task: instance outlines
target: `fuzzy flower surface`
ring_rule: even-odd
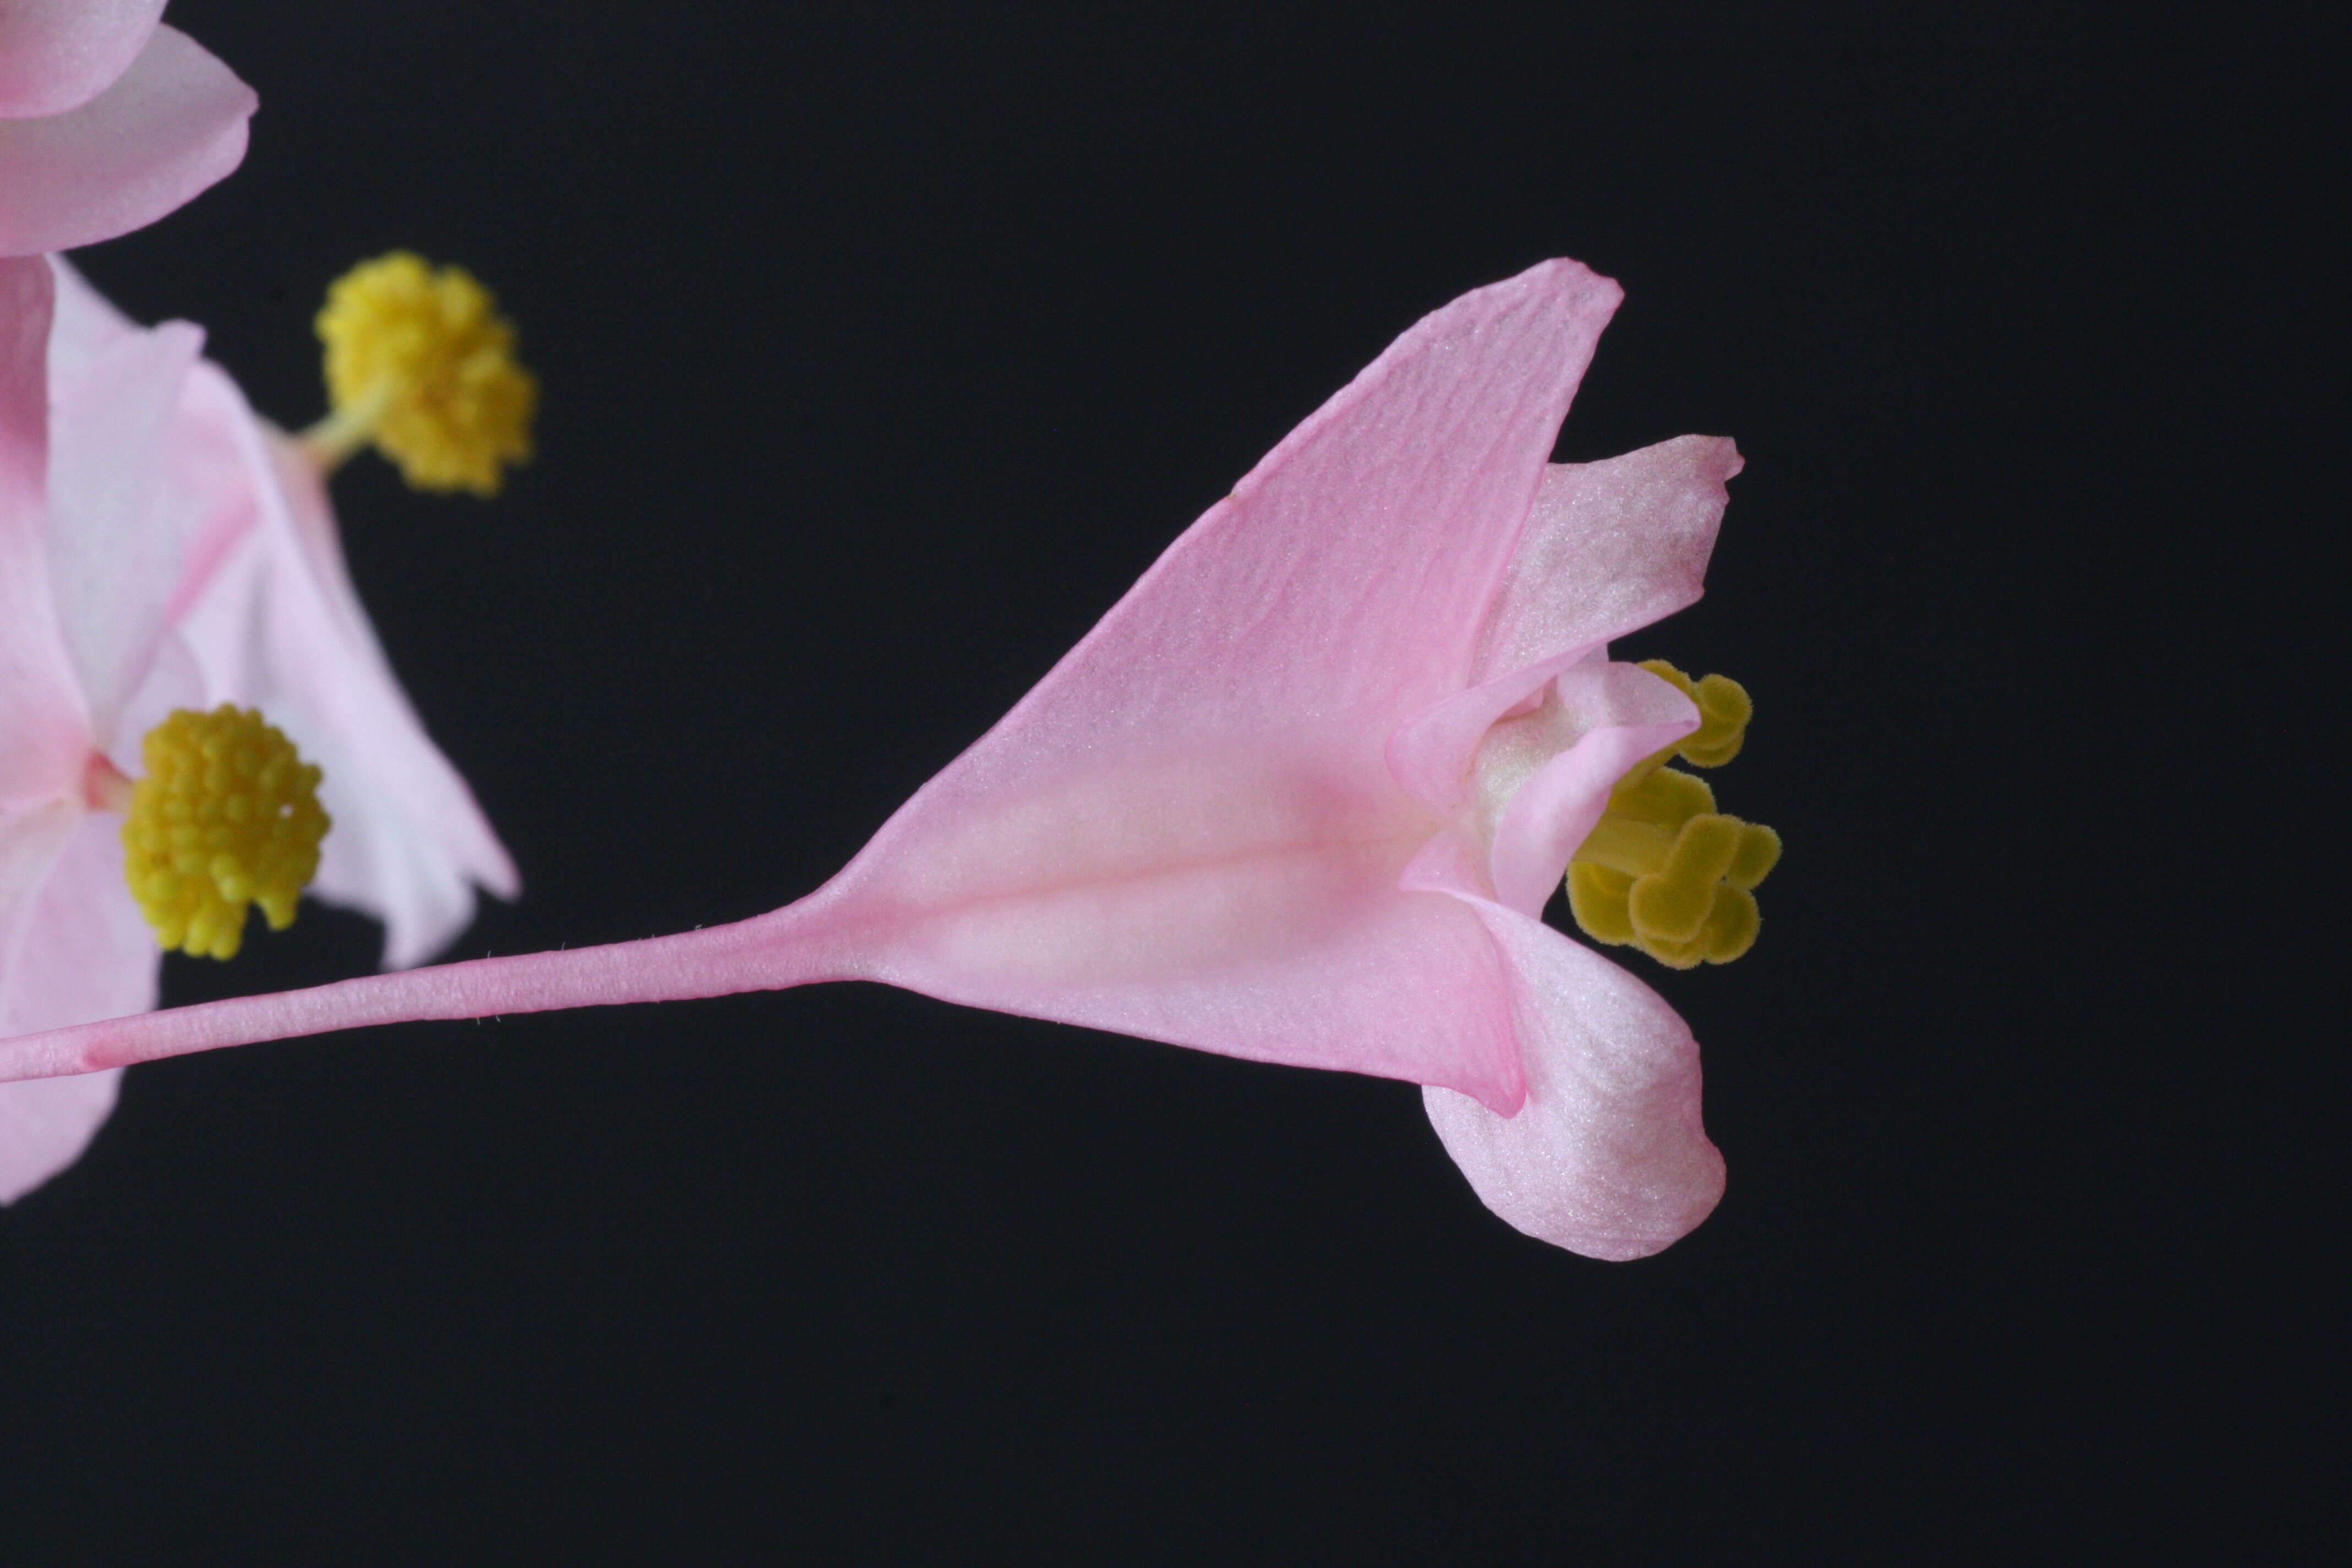
[[[27,257],[0,260],[0,1030],[44,1029],[152,1008],[161,951],[125,879],[124,815],[129,781],[144,772],[143,742],[173,711],[240,703],[266,710],[326,773],[318,791],[337,826],[327,837],[314,890],[384,920],[389,963],[421,963],[470,918],[474,882],[510,895],[515,873],[457,773],[425,737],[393,678],[352,592],[317,480],[290,442],[256,418],[228,377],[201,357],[203,333],[184,321],[144,330],[121,318],[61,262]],[[0,1202],[12,1200],[76,1159],[114,1104],[119,1074],[0,1085]]]
[[[164,0],[7,0],[0,5],[0,257],[25,256],[94,243],[143,226],[176,208],[236,168],[243,157],[256,95],[223,64],[178,30],[158,24]]]
[[[1688,436],[1599,464],[1550,465],[1554,437],[1621,290],[1573,261],[1553,261],[1456,300],[1416,324],[1215,504],[1005,718],[898,810],[842,873],[798,903],[735,925],[608,947],[488,960],[92,1026],[0,1046],[0,1073],[69,1073],[249,1040],[388,1021],[695,996],[835,979],[875,979],[964,1004],[1102,1028],[1242,1058],[1387,1076],[1423,1084],[1432,1124],[1483,1201],[1520,1230],[1594,1258],[1632,1258],[1666,1247],[1707,1215],[1723,1191],[1724,1163],[1702,1129],[1698,1048],[1685,1023],[1647,985],[1539,918],[1622,779],[1700,728],[1700,710],[1675,683],[1608,658],[1608,643],[1695,601],[1739,458],[1728,440]]]

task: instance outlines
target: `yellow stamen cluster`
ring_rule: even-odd
[[[1675,753],[1697,766],[1718,766],[1738,753],[1753,704],[1740,684],[1718,674],[1696,681],[1663,660],[1642,666],[1690,695],[1702,714],[1699,731],[1637,764],[1615,788],[1602,817],[1573,858],[1567,880],[1571,911],[1584,932],[1605,944],[1635,945],[1661,963],[1680,969],[1738,959],[1753,946],[1761,921],[1753,891],[1777,864],[1782,847],[1773,829],[1716,812],[1713,790],[1702,778],[1663,764]]]
[[[461,267],[433,268],[414,253],[397,251],[360,265],[334,282],[314,325],[325,347],[325,374],[334,413],[305,437],[323,467],[331,468],[371,439],[400,468],[410,486],[434,491],[466,489],[488,498],[500,489],[504,465],[526,462],[531,457],[530,428],[538,396],[536,379],[513,360],[515,329],[496,312],[492,295]]]
[[[273,931],[291,924],[299,895],[317,869],[320,842],[331,824],[316,799],[320,768],[301,762],[289,738],[253,711],[225,704],[209,713],[175,710],[142,741],[146,775],[136,782],[122,834],[127,882],[163,949],[225,960],[240,948],[247,902],[258,904]]]

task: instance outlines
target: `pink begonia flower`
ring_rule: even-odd
[[[314,889],[386,921],[388,963],[414,964],[445,943],[471,918],[470,879],[511,896],[515,873],[453,769],[430,744],[394,682],[342,572],[332,524],[316,480],[289,442],[258,423],[228,377],[201,357],[202,331],[182,321],[142,330],[120,317],[59,261],[30,258],[0,260],[0,1031],[17,1034],[152,1008],[161,953],[124,881],[120,814],[107,805],[107,774],[137,772],[142,736],[171,709],[232,701],[263,708],[328,774],[319,793],[336,821]],[[116,1073],[0,1085],[0,1202],[11,1201],[75,1159],[114,1104]]]
[[[1557,260],[1458,300],[1410,330],[1181,537],[1114,609],[1001,722],[906,804],[841,874],[804,900],[742,923],[636,942],[457,964],[72,1028],[0,1047],[0,1074],[73,1073],[248,1041],[377,1023],[698,996],[835,979],[876,979],[969,1005],[1095,1026],[1244,1058],[1397,1077],[1423,1084],[1431,1121],[1482,1199],[1519,1229],[1590,1256],[1621,1259],[1659,1251],[1703,1219],[1721,1194],[1724,1164],[1701,1127],[1698,1048],[1682,1020],[1648,987],[1538,918],[1619,777],[1699,724],[1692,701],[1659,678],[1606,658],[1606,642],[1694,602],[1738,458],[1729,440],[1688,437],[1594,465],[1548,465],[1556,433],[1620,289],[1576,263]]]
[[[176,29],[157,25],[163,0],[0,0],[0,258],[60,250],[107,239],[154,222],[235,169],[243,157],[257,98],[225,65]]]

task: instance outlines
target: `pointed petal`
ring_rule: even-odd
[[[387,663],[345,570],[330,506],[315,472],[292,444],[260,424],[226,375],[206,363],[193,374],[176,429],[175,460],[188,485],[209,484],[212,512],[195,548],[204,574],[191,597],[178,607],[178,627],[194,653],[215,699],[257,707],[324,771],[320,799],[332,819],[314,892],[373,914],[386,924],[385,964],[401,968],[423,962],[457,937],[473,917],[475,883],[509,899],[520,889],[518,874],[460,775],[431,742]]]
[[[88,748],[87,727],[80,694],[58,629],[51,595],[46,537],[48,435],[47,354],[54,288],[47,263],[35,258],[0,258],[0,805],[51,795],[79,780]]]
[[[1732,440],[1686,435],[1598,463],[1550,466],[1482,636],[1476,679],[1487,679],[1570,648],[1604,644],[1696,602],[1728,497],[1726,485],[1744,466]]]
[[[153,1005],[160,954],[121,879],[120,818],[53,806],[66,830],[37,884],[0,905],[0,1033],[14,1035],[144,1011]],[[118,1073],[0,1085],[0,1203],[10,1202],[76,1160],[113,1106]]]
[[[143,675],[165,625],[165,610],[181,574],[184,539],[195,520],[184,491],[166,482],[166,435],[204,341],[201,331],[183,321],[110,335],[66,377],[51,376],[47,561],[59,630],[79,677],[97,745],[110,746],[114,716]],[[71,323],[77,293],[60,292],[59,321]]]
[[[1385,748],[1389,766],[1401,785],[1434,814],[1452,815],[1468,802],[1472,761],[1492,725],[1554,677],[1618,637],[1696,602],[1727,497],[1724,485],[1742,463],[1727,438],[1683,437],[1601,463],[1550,466],[1478,640],[1472,683],[1399,726]]]
[[[0,9],[0,119],[47,116],[68,110],[89,100],[121,76],[151,38],[166,0],[11,0]]]
[[[1725,1163],[1703,1130],[1698,1048],[1686,1026],[1655,993],[1600,955],[1524,915],[1483,900],[1465,900],[1481,917],[1508,972],[1528,1080],[1527,1100],[1515,1116],[1499,1116],[1475,1100],[1439,1086],[1424,1089],[1425,1108],[1441,1140],[1484,1204],[1520,1231],[1588,1257],[1619,1261],[1657,1253],[1696,1227],[1715,1207],[1724,1188]]]
[[[125,72],[100,95],[68,111],[42,118],[0,121],[0,256],[21,256],[88,245],[144,226],[172,211],[233,170],[243,157],[255,96],[226,66],[172,26],[160,26]]]
[[[1381,749],[1398,721],[1459,687],[1566,406],[1620,291],[1577,265],[1559,261],[1466,296],[1418,324],[1283,443],[1184,536],[1008,717],[907,805],[827,891],[844,918],[872,931],[877,976],[954,1000],[1141,1035],[1228,1054],[1451,1083],[1501,1104],[1517,1102],[1517,1070],[1472,926],[1441,906],[1395,899],[1394,877],[1436,826],[1390,779]]]

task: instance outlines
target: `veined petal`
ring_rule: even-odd
[[[1729,438],[1685,436],[1593,464],[1550,465],[1480,637],[1476,679],[1483,681],[1570,649],[1602,645],[1697,602],[1727,498],[1727,483],[1744,464]]]
[[[1399,893],[1397,877],[1434,823],[1348,793],[1355,776],[1330,758],[1318,769],[1305,750],[1227,744],[1225,751],[1140,752],[1056,778],[1051,790],[965,804],[898,839],[888,860],[865,862],[791,911],[849,957],[846,972],[972,1005],[1074,1023],[1254,1059],[1450,1082],[1507,1107],[1518,1099],[1517,1064],[1498,971],[1478,926],[1448,900]]]
[[[47,345],[55,291],[50,268],[41,258],[0,258],[0,805],[53,795],[79,780],[88,752],[88,719],[57,623],[50,590],[46,524],[48,459],[48,398]]]
[[[96,745],[110,746],[114,716],[141,679],[165,626],[165,610],[181,575],[184,540],[195,519],[184,489],[166,481],[167,434],[205,336],[185,321],[118,334],[85,331],[73,319],[87,289],[60,289],[58,318],[85,340],[102,339],[89,353],[68,351],[68,374],[50,377],[47,563],[58,626],[80,682]]]
[[[320,799],[333,819],[312,891],[363,910],[384,921],[386,967],[421,963],[455,938],[473,918],[475,883],[508,899],[520,892],[520,877],[461,777],[431,741],[389,666],[346,573],[331,512],[317,474],[292,444],[261,423],[224,373],[205,363],[194,371],[174,431],[174,459],[187,484],[210,483],[210,516],[200,531],[190,593],[174,607],[179,629],[196,657],[214,698],[259,707],[325,774]]]
[[[166,0],[9,0],[0,10],[0,120],[58,114],[86,102],[121,77],[152,36]]]
[[[1556,261],[1463,298],[1418,324],[1293,434],[1171,548],[1122,601],[998,726],[917,795],[822,896],[847,925],[872,933],[876,975],[949,998],[1254,1058],[1450,1083],[1502,1106],[1517,1102],[1517,1071],[1491,986],[1477,984],[1476,932],[1441,906],[1395,898],[1394,877],[1436,826],[1390,779],[1381,751],[1395,723],[1460,686],[1567,405],[1620,291],[1577,264]]]
[[[1687,1026],[1654,992],[1606,959],[1534,920],[1465,891],[1462,901],[1480,917],[1507,974],[1528,1082],[1526,1103],[1508,1118],[1444,1087],[1425,1087],[1424,1106],[1441,1140],[1485,1205],[1522,1232],[1589,1257],[1619,1261],[1657,1253],[1700,1224],[1718,1202],[1725,1184],[1724,1160],[1703,1131],[1699,1050]]]
[[[37,119],[0,120],[0,256],[23,256],[86,245],[141,227],[169,213],[236,168],[244,154],[256,95],[226,67],[184,34],[163,25],[120,78],[95,97],[70,110]]]
[[[1742,461],[1729,439],[1688,435],[1600,463],[1549,466],[1499,589],[1489,606],[1476,643],[1471,683],[1401,723],[1386,745],[1387,763],[1399,784],[1433,812],[1449,816],[1467,804],[1473,759],[1492,725],[1557,675],[1618,637],[1696,602],[1727,497],[1725,482],[1738,472]]]
[[[68,807],[50,807],[66,828],[37,883],[0,908],[0,1032],[11,1035],[146,1011],[153,1006],[161,953],[121,881],[120,818]],[[76,1160],[112,1108],[119,1071],[0,1086],[0,1203],[11,1202]]]

